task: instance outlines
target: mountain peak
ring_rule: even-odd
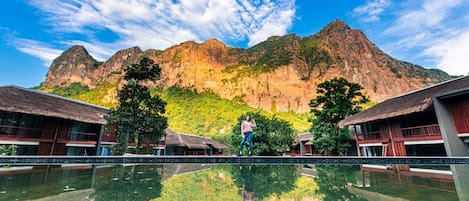
[[[72,46],[68,49],[63,52],[59,57],[64,55],[71,54],[77,54],[85,56],[90,56],[87,50],[86,50],[84,46],[80,45],[74,45]]]
[[[58,85],[60,86],[69,84],[75,82],[81,82],[85,78],[85,74],[95,68],[98,62],[88,53],[84,46],[78,45],[74,45],[65,51],[58,57],[54,59],[50,67],[44,84],[54,85]]]
[[[334,32],[343,32],[351,30],[351,29],[343,20],[339,19],[337,19],[330,23],[325,26],[318,34],[328,34]]]
[[[203,43],[202,44],[207,46],[210,47],[225,48],[226,46],[223,42],[215,38],[211,38],[207,40]]]

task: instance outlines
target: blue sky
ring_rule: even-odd
[[[231,46],[249,47],[258,43],[273,35],[282,35],[294,33],[300,36],[308,36],[317,32],[326,25],[336,19],[342,19],[352,28],[361,30],[380,48],[393,57],[429,68],[438,68],[454,75],[466,75],[469,71],[469,0],[340,0],[317,1],[312,0],[124,0],[8,0],[0,3],[0,85],[17,85],[25,87],[37,86],[44,80],[50,63],[63,51],[76,44],[83,45],[95,59],[102,61],[107,59],[118,50],[136,46],[146,49],[164,49],[188,40],[202,42],[210,38],[216,38]]]

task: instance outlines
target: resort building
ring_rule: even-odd
[[[105,132],[104,127],[106,123],[105,117],[108,113],[108,108],[103,107],[42,92],[15,86],[0,87],[0,145],[17,145],[16,155],[23,155],[96,155],[111,155],[111,145],[117,144],[117,138],[115,134]],[[228,146],[211,139],[198,136],[182,134],[166,129],[165,134],[161,139],[150,141],[145,146],[151,148],[155,155],[220,155]],[[135,149],[134,145],[129,142],[129,149]]]
[[[391,98],[368,109],[347,118],[338,123],[340,127],[348,126],[356,142],[358,155],[365,156],[465,156],[469,155],[468,149],[469,141],[469,76],[465,76],[448,81],[395,97]]]
[[[14,86],[0,87],[0,145],[17,145],[17,155],[99,155],[109,153],[109,145],[116,139],[108,135],[103,135],[105,121],[104,117],[109,110],[106,108],[46,93]]]
[[[180,134],[170,130],[166,129],[165,151],[165,155],[222,155],[223,151],[228,149],[227,146],[217,141],[205,137],[186,134]]]
[[[313,136],[311,132],[307,132],[303,133],[300,133],[295,136],[294,144],[290,147],[290,151],[286,154],[293,156],[312,156],[313,154],[313,148],[312,144]]]

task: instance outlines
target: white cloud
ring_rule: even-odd
[[[424,51],[424,55],[432,56],[437,58],[437,66],[442,70],[450,74],[455,75],[469,75],[469,30],[457,35],[457,37],[442,41],[431,46]]]
[[[248,41],[249,47],[273,35],[284,35],[291,26],[295,13],[294,0],[282,1],[265,0],[261,1],[251,0],[181,0],[177,1],[169,0],[96,0],[92,1],[82,0],[51,0],[46,2],[42,0],[30,0],[29,3],[45,14],[45,21],[52,26],[54,31],[62,33],[82,34],[90,38],[84,41],[61,41],[67,44],[85,44],[91,54],[99,58],[104,58],[108,57],[117,50],[139,45],[143,49],[153,48],[162,49],[189,40],[194,40],[200,42],[209,38],[217,38],[227,42]],[[117,35],[116,42],[102,42],[96,34],[101,30],[107,30]]]
[[[385,11],[383,10],[391,4],[388,0],[373,0],[375,1],[371,1],[364,5],[357,7],[353,10],[353,13],[358,16],[361,16],[362,21],[372,22],[379,21],[380,19],[380,15]]]
[[[283,35],[288,28],[292,25],[292,20],[291,20],[294,16],[294,10],[285,10],[280,12],[270,13],[267,16],[269,17],[263,17],[264,21],[260,24],[259,28],[252,32],[252,33],[249,37],[249,46],[252,46],[266,39],[270,36],[275,35]]]
[[[407,7],[398,13],[396,20],[382,33],[387,37],[396,38],[397,40],[384,45],[390,47],[391,54],[395,53],[399,55],[405,54],[409,57],[414,57],[415,59],[428,62],[426,66],[439,68],[450,74],[459,75],[468,73],[469,53],[469,23],[466,12],[469,8],[469,1],[465,0],[441,0],[437,1],[429,0],[425,0],[418,3],[418,7]]]
[[[396,21],[393,26],[392,26],[383,32],[389,34],[407,35],[411,33],[419,33],[423,29],[437,29],[442,28],[442,24],[447,17],[451,10],[459,5],[464,2],[461,0],[440,0],[436,1],[430,0],[425,0],[422,5],[422,7],[415,10],[405,11],[401,13],[399,18]]]
[[[38,41],[26,39],[18,39],[12,42],[15,47],[19,50],[30,55],[37,57],[42,61],[44,65],[49,66],[54,59],[62,53],[62,50],[52,48],[48,46],[48,45]]]

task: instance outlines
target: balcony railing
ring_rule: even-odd
[[[438,124],[431,124],[433,125],[429,125],[413,127],[405,128],[401,129],[403,137],[417,137],[432,136],[441,135],[440,129]]]
[[[357,138],[358,141],[371,140],[378,140],[382,138],[382,137],[379,131],[375,131],[377,132],[371,132],[364,134],[356,134]]]
[[[10,126],[0,125],[0,136],[14,137],[31,138],[40,138],[41,136],[41,129],[31,128],[24,127],[20,127]]]
[[[97,133],[93,133],[77,132],[71,132],[70,135],[70,140],[81,141],[97,141],[98,137]]]

